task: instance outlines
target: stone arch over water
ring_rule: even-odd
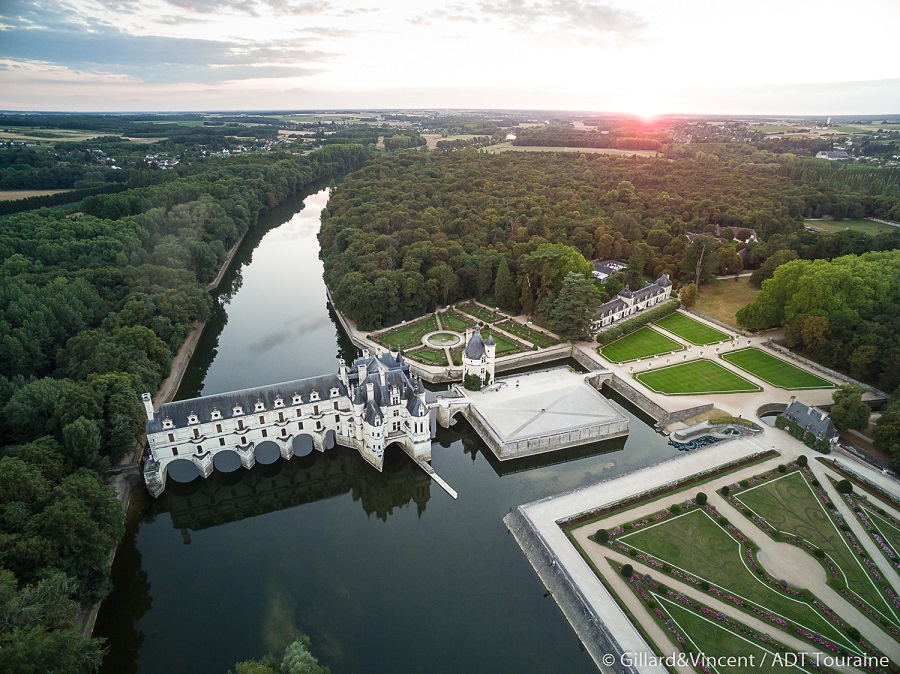
[[[183,483],[188,483],[199,477],[200,473],[199,469],[192,460],[184,458],[179,458],[170,462],[165,466],[165,470],[169,478],[176,482]]]
[[[213,464],[216,470],[223,473],[231,473],[241,468],[242,464],[239,454],[231,450],[219,450],[213,457]]]
[[[272,441],[268,440],[260,443],[255,447],[254,452],[255,458],[258,463],[265,465],[272,464],[278,461],[281,457],[281,453],[277,444]]]
[[[293,439],[292,443],[294,456],[301,457],[311,454],[314,449],[314,440],[312,436],[308,434],[300,434]]]
[[[325,435],[324,442],[324,446],[327,450],[333,448],[336,444],[336,435],[334,430],[329,430]]]

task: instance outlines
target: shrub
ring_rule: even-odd
[[[849,494],[853,492],[853,484],[847,479],[842,479],[836,486],[837,491],[842,494]]]
[[[695,498],[696,503],[701,506],[707,504],[708,498],[706,494],[700,491]]]
[[[629,555],[633,557],[637,557],[638,553],[637,549],[633,548],[632,547],[629,551]]]
[[[594,535],[594,539],[597,543],[604,544],[608,543],[609,537],[609,532],[605,529],[598,529]]]
[[[861,634],[859,630],[852,626],[848,626],[846,631],[848,636],[854,641],[859,642],[861,638]]]
[[[752,427],[753,423],[751,420],[730,416],[724,417],[717,417],[708,420],[711,425],[727,424],[738,425],[748,427]]]
[[[813,487],[819,487],[820,485],[819,481],[817,479],[813,479],[811,483]]]
[[[710,585],[708,581],[704,580],[701,580],[700,585],[701,589],[705,590],[703,591],[707,591],[710,589]]]
[[[778,464],[777,469],[778,473],[784,474],[787,470],[787,466],[784,464]]]
[[[799,455],[796,460],[796,464],[800,467],[806,467],[808,464],[808,459],[806,455]]]
[[[740,481],[740,486],[745,489],[749,487],[750,485],[749,481],[745,479]]]
[[[664,563],[662,567],[662,571],[666,573],[670,573],[672,569],[671,565],[667,564],[669,563]]]
[[[824,559],[826,555],[825,554],[824,550],[817,548],[814,552],[815,556],[821,559]]]
[[[728,485],[721,487],[720,491],[721,495],[726,497],[730,494],[730,489]]]
[[[615,340],[636,330],[653,321],[658,320],[675,312],[680,306],[680,302],[677,300],[669,301],[658,307],[640,312],[638,315],[628,319],[598,334],[596,339],[598,344],[605,345],[610,343]]]
[[[623,577],[628,578],[632,576],[634,571],[632,564],[626,564],[621,568],[621,573]]]
[[[670,512],[673,514],[678,514],[681,512],[681,508],[679,504],[675,504],[670,507]]]
[[[718,520],[718,521],[722,526],[726,526],[729,524],[729,520],[725,517],[724,516],[720,516]]]

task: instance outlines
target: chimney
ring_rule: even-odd
[[[155,412],[154,411],[151,395],[148,391],[142,394],[141,398],[144,406],[148,421],[153,421]]]
[[[366,396],[368,401],[374,401],[374,384],[371,382],[366,382]]]
[[[827,413],[823,411],[821,413],[821,420],[823,421],[826,419],[827,415]]]
[[[382,368],[379,368],[380,381],[382,386],[386,385],[386,375],[384,367],[380,367]]]
[[[367,368],[365,362],[363,362],[358,365],[358,382],[360,386],[364,383],[367,376]]]

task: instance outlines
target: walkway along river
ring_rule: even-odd
[[[574,451],[502,466],[493,463],[485,446],[465,424],[439,430],[432,449],[434,467],[460,494],[455,502],[396,447],[388,452],[384,473],[373,471],[354,451],[340,448],[181,485],[170,483],[159,500],[134,498],[127,534],[113,566],[114,591],[102,606],[94,634],[109,639],[104,673],[226,673],[236,662],[282,649],[298,631],[311,635],[313,652],[335,672],[595,672],[593,664],[504,526],[502,518],[518,505],[669,458],[678,453],[641,418],[629,412],[631,436]],[[351,359],[355,352],[328,309],[316,236],[327,190],[301,196],[274,211],[245,239],[219,289],[217,310],[205,329],[177,397],[186,398],[335,371],[340,357]]]

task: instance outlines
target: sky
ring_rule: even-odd
[[[900,0],[866,0],[852,6],[833,0],[409,0],[0,0],[0,110],[137,111],[475,108],[605,111],[650,115],[666,113],[788,115],[900,114],[900,65],[894,36],[900,23]]]

